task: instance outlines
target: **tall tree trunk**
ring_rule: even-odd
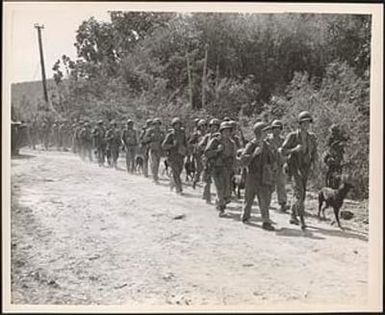
[[[203,67],[202,84],[202,108],[205,108],[206,98],[206,76],[207,68],[208,50],[208,44],[206,44],[205,49],[205,55]]]
[[[189,93],[189,100],[191,108],[192,109],[194,108],[193,103],[193,97],[192,82],[192,78],[190,66],[189,55],[187,52],[186,56],[187,66],[188,79]]]

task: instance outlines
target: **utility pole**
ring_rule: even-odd
[[[205,54],[203,67],[202,84],[202,102],[201,107],[204,108],[205,108],[206,104],[206,88],[207,76],[206,78],[207,72],[207,68],[208,50],[208,44],[206,44],[205,47]]]
[[[40,55],[41,68],[42,74],[42,80],[43,86],[44,98],[47,105],[49,101],[48,98],[47,88],[45,70],[44,61],[43,50],[41,34],[41,29],[44,29],[44,25],[40,25],[37,23],[35,23],[34,26],[37,30],[38,34],[38,39]]]

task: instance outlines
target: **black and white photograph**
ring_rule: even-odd
[[[191,3],[59,2],[4,2],[3,36],[2,177],[4,202],[2,214],[3,310],[77,311],[234,311],[382,311],[382,131],[383,7],[379,4],[352,5],[233,3]]]

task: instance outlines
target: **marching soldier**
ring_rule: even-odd
[[[213,166],[212,162],[206,158],[203,153],[202,158],[203,169],[202,178],[205,183],[203,194],[203,198],[207,203],[211,203],[211,182]],[[219,130],[220,122],[217,118],[212,118],[209,123],[209,129],[208,133],[204,136],[198,144],[198,148],[202,153],[206,149],[207,145],[214,136]]]
[[[52,135],[51,133],[52,143],[55,148],[56,147],[57,150],[59,150],[59,121],[57,120],[55,120],[53,125],[52,126]]]
[[[180,178],[183,168],[183,164],[184,158],[187,153],[187,141],[184,129],[179,118],[174,118],[171,123],[172,129],[168,133],[165,138],[162,144],[162,148],[167,152],[167,160],[170,165],[172,174],[171,179],[171,189],[175,186],[177,195],[183,193],[181,177]]]
[[[270,137],[268,137],[267,141],[272,149],[277,163],[277,167],[275,173],[274,180],[275,178],[275,188],[277,195],[278,202],[281,207],[281,212],[285,212],[288,210],[287,201],[286,184],[286,180],[285,175],[283,170],[283,166],[286,161],[285,160],[278,150],[282,145],[285,139],[281,135],[283,128],[283,123],[279,120],[274,120],[271,125],[271,131],[272,133]]]
[[[143,171],[144,177],[148,177],[148,167],[149,153],[149,149],[147,141],[147,139],[145,139],[145,135],[147,131],[151,128],[152,123],[152,119],[147,119],[146,122],[145,126],[143,126],[139,136],[140,150],[143,156]]]
[[[48,151],[49,147],[49,129],[50,131],[49,122],[45,119],[43,119],[43,120],[40,127],[40,138],[42,142],[43,146],[46,151]]]
[[[193,160],[196,166],[196,172],[195,172],[192,186],[194,190],[196,186],[196,184],[200,181],[200,177],[203,170],[203,164],[202,157],[203,151],[201,147],[199,147],[199,143],[203,138],[205,135],[207,131],[207,127],[208,127],[206,120],[202,119],[198,122],[196,130],[191,136],[189,140],[189,144],[193,146],[192,152]]]
[[[250,219],[251,209],[256,195],[257,197],[263,223],[262,228],[266,230],[274,230],[269,217],[269,208],[274,185],[274,180],[273,175],[275,164],[274,156],[268,144],[264,139],[266,130],[268,129],[268,125],[263,122],[256,122],[253,128],[254,137],[246,146],[240,157],[241,164],[247,167],[248,171],[247,171],[245,188],[245,198],[243,210],[241,216],[241,222],[246,223]]]
[[[234,141],[231,138],[231,131],[232,127],[229,122],[222,122],[219,129],[220,133],[215,134],[209,142],[204,152],[205,156],[213,163],[213,169],[212,174],[217,194],[217,210],[219,210],[219,216],[223,215],[226,205],[229,201],[229,190],[231,193],[231,177],[235,162],[236,148]]]
[[[93,137],[93,147],[94,147],[96,151],[96,155],[99,167],[103,166],[105,161],[105,130],[103,124],[103,120],[99,120],[96,127],[94,129],[92,133]]]
[[[126,127],[123,131],[122,136],[122,142],[125,148],[126,156],[126,166],[127,172],[134,173],[135,169],[135,158],[138,142],[136,130],[134,128],[134,123],[130,118],[128,121],[127,119]]]
[[[311,168],[317,159],[317,140],[315,135],[308,131],[310,125],[313,121],[311,114],[306,111],[302,111],[298,117],[298,122],[299,126],[297,130],[288,134],[280,149],[281,153],[288,158],[288,162],[287,162],[290,174],[294,179],[294,202],[291,209],[292,211],[290,223],[298,225],[299,223],[297,216],[301,217],[300,218],[301,227],[304,231],[306,227],[304,219],[304,205],[306,193],[307,182]]]
[[[114,168],[117,169],[117,162],[119,155],[119,151],[121,142],[121,138],[119,130],[117,128],[117,124],[115,120],[110,121],[110,127],[107,131],[105,135],[106,142],[106,146],[107,158],[109,166]]]
[[[92,136],[89,123],[85,121],[82,128],[79,132],[80,152],[80,156],[84,161],[87,156],[90,162],[91,160],[92,162]]]
[[[159,167],[160,161],[162,154],[162,144],[165,138],[165,134],[160,128],[161,124],[161,120],[159,118],[155,118],[152,122],[153,127],[148,130],[145,136],[149,148],[149,152],[151,159],[151,170],[154,182],[157,183],[159,182]]]

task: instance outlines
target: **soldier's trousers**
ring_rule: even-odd
[[[226,206],[226,199],[225,201],[227,187],[226,186],[226,171],[224,167],[214,167],[212,174],[213,179],[216,190],[217,200],[217,208],[220,210],[224,210]]]
[[[204,186],[203,195],[203,199],[207,201],[205,202],[211,202],[211,187],[212,179],[211,181],[212,174],[211,176],[212,171],[213,170],[209,169],[207,165],[206,165],[203,170],[202,177],[205,184]]]
[[[202,173],[204,166],[202,160],[201,155],[197,154],[194,154],[193,156],[195,163],[196,167],[196,171],[194,175],[193,183],[195,184],[199,182],[200,181],[200,177]]]
[[[168,159],[168,163],[170,164],[171,172],[171,187],[175,186],[176,190],[177,194],[178,193],[182,192],[182,187],[181,174],[183,170],[183,166],[184,158],[183,156],[178,154],[179,155],[169,156]]]
[[[148,170],[149,154],[149,150],[147,146],[144,146],[143,149],[143,175],[146,177],[148,177]]]
[[[98,146],[96,150],[97,157],[98,163],[99,166],[103,166],[105,161],[105,159],[104,148],[102,146]]]
[[[125,147],[126,155],[126,166],[127,172],[134,173],[135,169],[135,160],[136,150],[136,146],[127,146]]]
[[[110,148],[111,152],[112,166],[116,168],[117,166],[117,162],[119,155],[119,147],[117,146],[113,146]]]
[[[293,171],[294,187],[294,201],[291,209],[293,218],[294,216],[303,216],[304,214],[304,204],[306,196],[306,189],[309,170],[298,170],[300,169]]]
[[[286,185],[286,176],[283,171],[283,167],[279,167],[276,172],[275,175],[275,188],[277,195],[278,203],[281,205],[285,205],[287,202],[287,194],[285,185]]]
[[[161,152],[158,150],[150,150],[151,162],[151,170],[153,178],[156,181],[158,181],[159,177],[159,168],[161,156]]]
[[[265,222],[269,222],[269,208],[271,201],[272,194],[274,187],[270,185],[263,185],[257,182],[257,178],[258,174],[252,173],[247,173],[246,177],[245,186],[245,197],[243,209],[241,215],[241,221],[249,219],[251,215],[251,211],[255,196],[257,196],[258,204],[260,209],[262,221]]]

